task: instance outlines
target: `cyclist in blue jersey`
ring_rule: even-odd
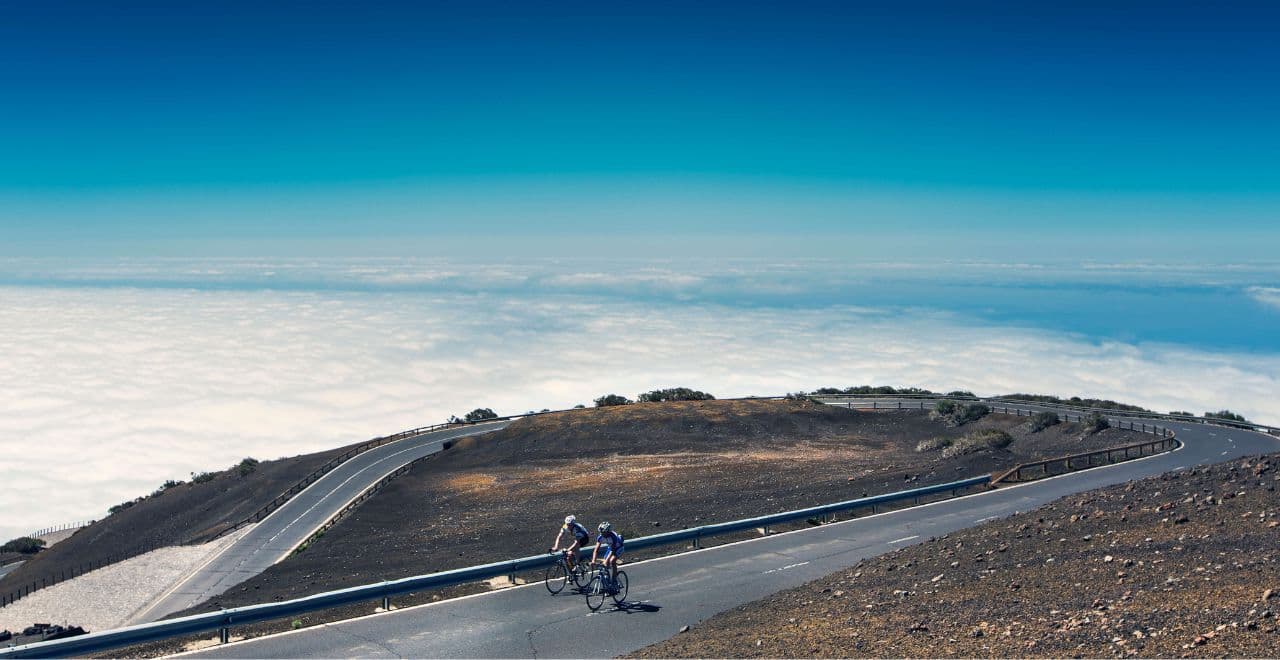
[[[624,550],[624,540],[621,534],[613,531],[610,522],[601,522],[598,527],[599,534],[596,540],[596,545],[592,557],[592,564],[596,561],[601,548],[605,550],[603,558],[604,564],[612,569],[612,579],[616,582],[618,571],[618,565],[621,560],[621,555]]]
[[[562,538],[568,533],[571,542],[566,546],[568,566],[572,571],[577,562],[577,551],[589,542],[590,538],[589,531],[586,527],[576,521],[576,515],[567,515],[549,552],[553,553],[559,550]]]

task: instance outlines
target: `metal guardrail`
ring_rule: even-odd
[[[972,401],[988,403],[1005,403],[1013,405],[1026,405],[1086,412],[1098,412],[1116,417],[1156,419],[1220,426],[1261,432],[1273,435],[1280,435],[1280,428],[1253,422],[1241,422],[1219,418],[1168,414],[1151,411],[1146,411],[1080,406],[1064,403],[994,397],[982,397],[961,395],[951,396],[936,394],[816,394],[810,396],[821,399],[907,399]]]
[[[558,559],[553,555],[542,554],[533,556],[333,591],[282,602],[254,605],[86,634],[81,636],[0,649],[0,658],[62,657],[108,650],[139,643],[217,630],[222,641],[228,641],[230,627],[292,616],[355,603],[381,600],[386,607],[393,596],[509,575],[550,565]],[[881,506],[947,493],[958,495],[964,489],[989,484],[990,474],[969,479],[717,524],[708,525],[627,540],[627,548],[633,550],[690,541],[697,547],[702,538],[807,519],[860,508],[870,508],[874,511]],[[590,551],[584,548],[582,557]]]
[[[1181,445],[1180,441],[1171,435],[1167,435],[1155,440],[1046,459],[1017,465],[1005,472],[992,478],[991,485],[1006,482],[1016,482],[1034,480],[1034,478],[1024,478],[1024,471],[1033,475],[1036,467],[1041,469],[1040,479],[1051,475],[1051,466],[1061,463],[1064,469],[1063,473],[1095,467],[1094,459],[1100,456],[1103,460],[1099,465],[1107,465],[1166,452],[1175,449]],[[1086,461],[1085,467],[1076,467],[1074,461]],[[1114,460],[1117,454],[1124,456],[1119,460]],[[1131,454],[1136,451],[1136,456]]]
[[[93,521],[78,521],[80,522],[66,523],[49,527],[24,535],[29,538],[34,538],[70,529],[85,527]]]

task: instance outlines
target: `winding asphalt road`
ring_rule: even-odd
[[[190,655],[223,658],[344,657],[605,657],[626,653],[670,637],[685,625],[692,625],[715,614],[842,569],[864,559],[993,519],[1032,509],[1063,496],[1198,465],[1280,450],[1280,439],[1258,433],[1219,427],[1158,421],[1175,430],[1185,445],[1177,451],[896,511],[627,565],[631,586],[627,607],[590,613],[581,597],[566,592],[553,597],[538,583],[279,634],[202,650]]]
[[[201,603],[260,573],[287,556],[299,545],[350,502],[383,477],[409,462],[440,451],[443,441],[500,430],[510,421],[499,421],[427,433],[391,443],[366,451],[341,464],[296,495],[172,589],[130,618],[129,625],[152,621]]]

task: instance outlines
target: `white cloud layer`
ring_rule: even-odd
[[[1279,355],[1213,353],[1169,346],[1087,341],[1065,333],[986,326],[936,312],[891,313],[853,306],[786,309],[637,302],[576,293],[528,295],[501,292],[281,291],[36,287],[0,287],[0,456],[0,540],[56,523],[102,516],[108,506],[150,491],[167,478],[187,478],[189,472],[225,467],[247,455],[263,459],[311,452],[437,421],[483,405],[505,414],[584,403],[610,391],[630,395],[657,387],[690,386],[724,396],[763,395],[833,385],[886,384],[968,389],[986,394],[1022,391],[1115,398],[1162,410],[1231,408],[1261,422],[1280,424]],[[644,284],[687,286],[684,277],[650,270],[637,278]],[[560,281],[570,292],[599,278],[588,274]],[[510,273],[495,272],[494,279],[519,279]]]

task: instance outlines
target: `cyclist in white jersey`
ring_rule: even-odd
[[[566,546],[568,566],[571,570],[577,562],[577,551],[591,539],[588,529],[576,521],[576,515],[567,515],[558,533],[552,547],[549,551],[553,553],[559,550],[562,538],[568,533],[571,542]]]

